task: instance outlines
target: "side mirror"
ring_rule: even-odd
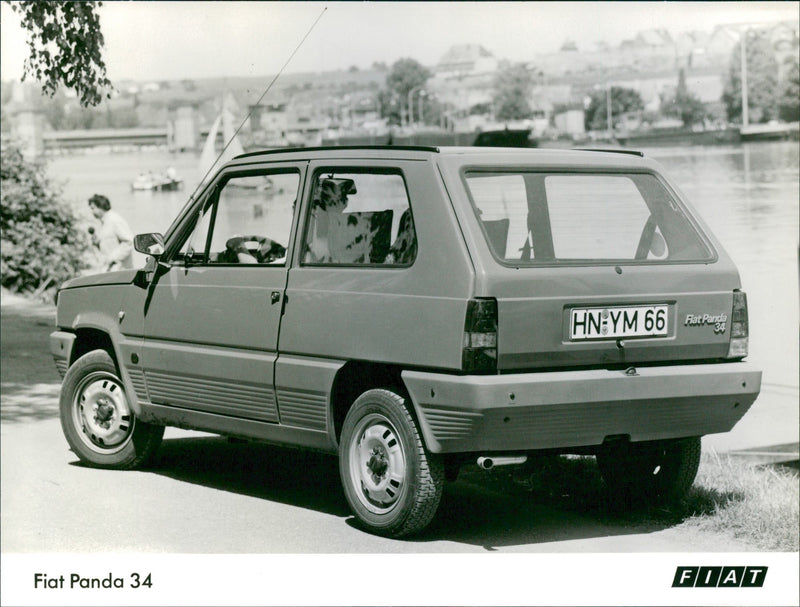
[[[163,236],[158,233],[147,233],[135,235],[133,243],[136,251],[158,258],[165,252],[165,246]]]

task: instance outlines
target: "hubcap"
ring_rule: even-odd
[[[123,388],[118,379],[109,373],[100,372],[88,375],[81,383],[75,393],[72,409],[75,426],[82,441],[95,452],[109,454],[121,450],[129,441],[133,431],[135,421]]]
[[[357,484],[356,491],[358,498],[367,509],[376,514],[385,514],[395,506],[405,490],[406,476],[406,463],[402,445],[392,424],[383,416],[374,414],[361,420],[356,429],[354,440],[349,451],[349,464],[353,481]]]

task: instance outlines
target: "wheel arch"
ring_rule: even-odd
[[[111,358],[123,383],[132,409],[137,416],[142,416],[142,409],[138,400],[136,391],[125,366],[122,362],[123,360],[118,344],[122,336],[116,327],[109,327],[106,323],[94,321],[95,322],[86,322],[74,325],[72,329],[76,336],[68,366],[72,366],[80,357],[94,350],[105,350]]]
[[[117,353],[110,335],[105,330],[95,327],[81,327],[74,330],[76,337],[69,362],[69,367],[82,356],[94,350],[103,350],[107,352],[112,359],[119,370],[119,365]]]
[[[356,399],[367,390],[381,388],[392,389],[404,396],[409,404],[409,410],[415,422],[419,425],[419,420],[415,405],[409,395],[401,376],[402,368],[395,365],[365,361],[348,361],[338,371],[331,388],[330,403],[330,418],[333,425],[333,432],[337,447],[340,439],[345,417]]]

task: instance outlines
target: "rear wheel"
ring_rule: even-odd
[[[375,388],[364,393],[356,400],[345,419],[340,442],[340,473],[346,498],[360,523],[373,533],[398,537],[420,531],[430,523],[438,507],[444,482],[444,466],[441,458],[425,450],[416,425],[406,405],[406,399],[393,391]]]
[[[95,350],[79,358],[68,370],[63,383],[60,398],[60,413],[62,429],[72,450],[84,462],[101,468],[130,469],[144,464],[154,455],[162,439],[164,427],[146,423],[136,419],[123,385],[110,356],[104,350]]]
[[[698,471],[701,449],[700,436],[684,439],[638,443],[624,443],[605,447],[597,455],[598,466],[605,482],[614,496],[622,498],[627,501],[663,504],[675,503],[684,497],[692,485]]]

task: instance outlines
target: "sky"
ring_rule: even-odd
[[[432,67],[453,44],[479,43],[501,60],[529,61],[538,53],[556,52],[566,39],[574,40],[580,49],[590,49],[595,41],[617,43],[647,28],[664,27],[673,34],[695,29],[709,31],[719,24],[800,19],[800,2],[443,2],[156,2],[105,2],[100,9],[101,26],[105,39],[105,59],[110,80],[157,80],[235,76],[264,76],[277,73],[299,46],[285,72],[319,72],[369,66],[378,60],[390,64],[399,58],[410,57]],[[5,2],[0,4],[0,75],[3,80],[20,78],[26,51],[26,36],[17,17]],[[300,42],[321,14],[322,16],[305,41]]]

